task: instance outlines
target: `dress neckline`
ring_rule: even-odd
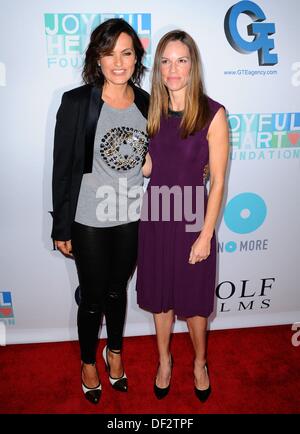
[[[184,112],[185,111],[175,111],[169,108],[168,111],[168,116],[171,117],[182,117]]]

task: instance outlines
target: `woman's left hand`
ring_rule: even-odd
[[[200,235],[194,243],[191,248],[189,259],[189,264],[194,264],[203,260],[207,259],[210,253],[211,245],[211,241],[209,238],[205,238]]]

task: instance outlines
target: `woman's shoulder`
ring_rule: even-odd
[[[143,89],[133,84],[133,88],[135,96],[135,103],[145,118],[147,118],[149,105],[150,100],[150,96],[148,92],[147,92]]]
[[[136,85],[133,85],[134,90],[135,94],[135,96],[145,101],[145,102],[149,102],[150,97],[149,93],[140,87]]]
[[[207,95],[206,96],[207,100],[210,111],[213,116],[221,107],[225,109],[223,110],[226,110],[224,105],[220,102],[213,99]]]
[[[142,96],[148,99],[150,98],[150,94],[147,91],[140,87],[136,86],[135,86],[137,93],[138,93]]]
[[[63,97],[66,99],[74,101],[82,98],[89,97],[92,87],[91,85],[87,84],[80,86],[67,91],[63,93]]]

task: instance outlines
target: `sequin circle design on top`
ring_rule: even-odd
[[[123,126],[114,128],[105,134],[101,141],[100,148],[100,155],[110,168],[117,170],[129,170],[142,163],[147,152],[148,138],[144,132],[133,128]]]

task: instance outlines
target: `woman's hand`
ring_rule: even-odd
[[[69,256],[73,256],[72,251],[72,247],[71,240],[65,241],[59,241],[55,240],[55,245],[58,250],[65,255]]]
[[[152,170],[152,161],[149,153],[147,153],[145,158],[145,162],[143,166],[142,167],[142,172],[144,177],[150,177]]]
[[[210,255],[211,243],[211,239],[203,236],[201,238],[201,233],[200,235],[194,243],[191,248],[190,256],[189,258],[189,262],[190,264],[194,264],[203,260],[208,259],[206,258]]]

